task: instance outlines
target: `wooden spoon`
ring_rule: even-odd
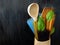
[[[34,22],[34,26],[35,38],[38,39],[37,27],[37,19],[39,11],[39,5],[37,3],[33,3],[29,5],[27,10],[30,17],[31,16],[33,18]]]

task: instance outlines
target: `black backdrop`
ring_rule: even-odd
[[[26,23],[27,19],[31,18],[28,16],[27,9],[28,5],[32,3],[33,2],[35,2],[39,4],[40,8],[40,12],[41,12],[43,7],[46,6],[46,1],[47,2],[49,2],[47,4],[50,5],[52,5],[55,9],[56,16],[55,25],[56,29],[54,30],[56,30],[54,34],[53,34],[51,38],[52,38],[51,43],[51,45],[60,45],[59,41],[60,43],[60,0],[51,0],[51,3],[50,0],[48,0],[44,1],[46,0],[0,0],[0,45],[35,45],[33,44],[34,42],[34,35]]]

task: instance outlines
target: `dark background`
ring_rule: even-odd
[[[53,34],[51,38],[52,38],[51,43],[51,45],[60,45],[60,0],[0,0],[0,45],[35,45],[33,44],[34,42],[34,35],[28,26],[26,22],[28,18],[29,20],[30,16],[28,16],[27,9],[28,5],[32,3],[33,2],[35,2],[39,4],[40,8],[40,13],[45,5],[46,7],[48,3],[49,6],[53,6],[55,8],[56,18],[55,22],[55,26],[56,30],[55,28],[55,33]]]

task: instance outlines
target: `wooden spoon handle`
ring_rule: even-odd
[[[37,21],[34,21],[34,29],[35,37],[38,41],[38,33],[37,30],[38,32],[37,25]]]

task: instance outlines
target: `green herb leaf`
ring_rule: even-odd
[[[48,12],[46,16],[46,19],[49,21],[53,18],[54,14],[54,12],[52,10]]]
[[[38,31],[44,31],[45,27],[44,21],[42,17],[43,16],[39,16],[38,21]]]
[[[55,28],[53,27],[51,32],[50,33],[51,36],[55,31]]]

